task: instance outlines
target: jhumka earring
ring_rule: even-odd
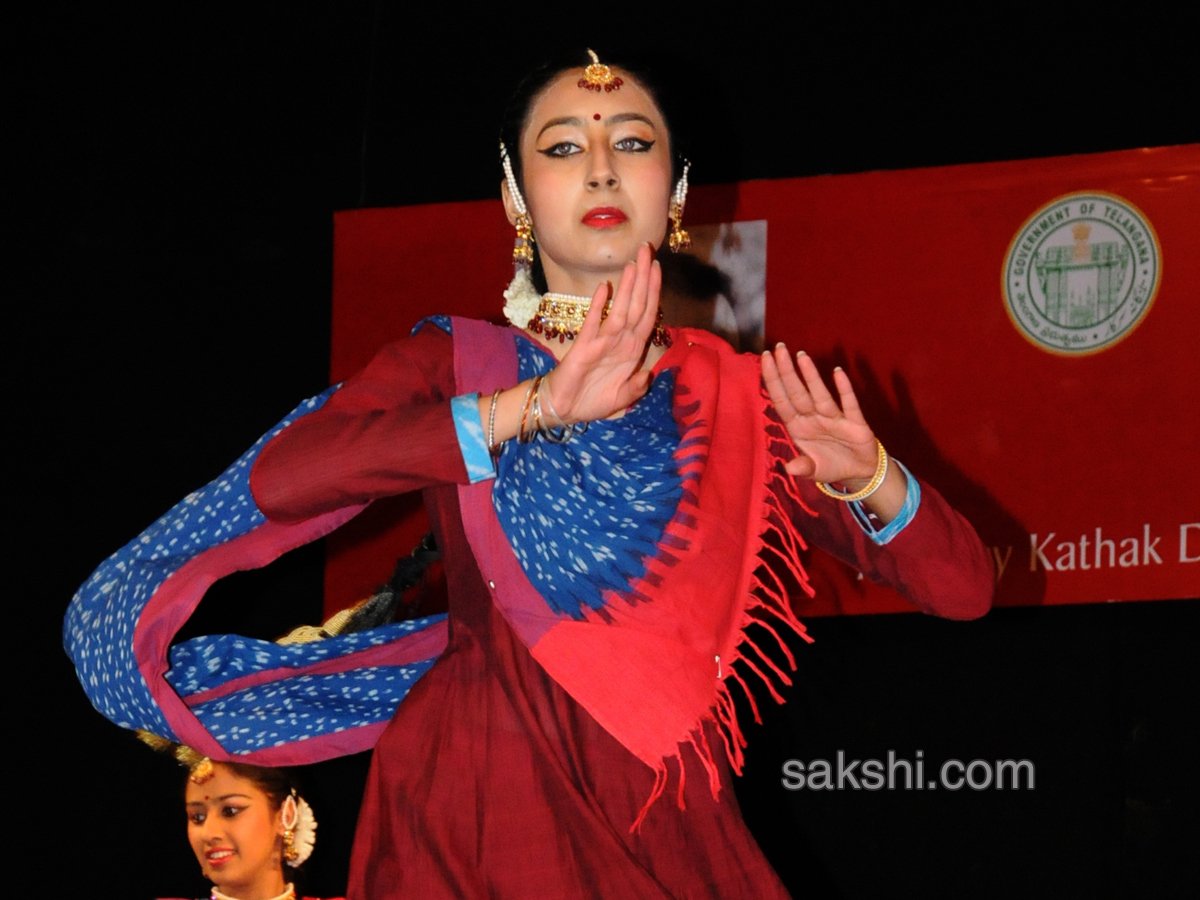
[[[294,845],[294,829],[286,829],[283,836],[284,842],[283,856],[289,866],[295,866],[299,854]]]
[[[528,269],[533,264],[533,239],[532,222],[526,205],[515,178],[510,157],[505,145],[501,141],[500,146],[501,161],[512,202],[518,213],[515,223],[516,235],[513,253],[514,264],[520,268]]]
[[[682,228],[682,220],[686,203],[688,187],[688,172],[691,163],[685,160],[682,174],[676,186],[669,207],[669,216],[671,220],[671,232],[669,238],[669,248],[673,253],[688,249],[692,243],[687,231]]]
[[[290,866],[296,866],[300,854],[295,845],[295,831],[299,818],[299,813],[295,795],[294,793],[285,798],[282,810],[282,817],[284,829],[283,838],[283,856],[286,863]]]
[[[301,865],[310,857],[315,845],[315,835],[317,824],[311,808],[305,800],[293,790],[285,799],[282,806],[283,842],[283,857],[288,866],[293,868]]]

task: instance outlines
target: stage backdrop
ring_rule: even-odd
[[[766,340],[810,352],[826,372],[839,363],[850,372],[867,418],[890,451],[933,485],[972,521],[996,559],[1000,606],[1200,597],[1200,219],[1200,144],[1083,156],[692,188],[686,216],[690,224],[753,223],[766,231]],[[498,201],[342,212],[336,215],[331,377],[338,382],[362,367],[382,344],[406,335],[420,317],[438,312],[500,320],[501,293],[511,276],[512,233]],[[331,612],[367,595],[427,530],[417,496],[381,501],[328,541],[326,607]],[[894,592],[866,583],[851,569],[816,552],[809,561],[818,596],[794,601],[801,616],[909,610]]]

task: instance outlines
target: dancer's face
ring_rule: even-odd
[[[282,860],[282,811],[273,807],[269,797],[250,780],[217,763],[213,776],[202,784],[187,783],[186,794],[189,841],[205,875],[225,894],[240,897],[274,897],[283,890]]]
[[[638,246],[646,241],[658,248],[666,234],[672,179],[671,149],[665,119],[648,93],[629,74],[615,70],[625,81],[619,89],[611,92],[586,90],[577,86],[583,70],[569,70],[550,83],[530,107],[520,141],[524,193],[550,291],[590,295],[605,278],[616,283],[625,264],[635,258]],[[512,221],[517,214],[505,187],[506,208]]]

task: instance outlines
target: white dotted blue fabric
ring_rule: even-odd
[[[315,643],[283,645],[236,635],[217,635],[195,638],[172,647],[170,651],[171,668],[165,677],[176,692],[185,697],[218,687],[231,680],[264,671],[308,666],[321,661],[388,644],[406,635],[420,631],[445,617],[440,615],[389,624],[375,629],[323,639]]]
[[[620,419],[596,421],[566,444],[555,444],[540,438],[529,444],[507,441],[497,463],[498,477],[491,496],[498,518],[528,579],[555,612],[580,619],[585,608],[603,609],[607,590],[629,596],[632,584],[646,573],[646,561],[661,552],[659,545],[683,495],[683,481],[673,456],[680,443],[680,430],[672,414],[674,371],[658,374],[647,394]],[[519,377],[524,380],[549,371],[556,365],[553,356],[527,341],[517,341]]]
[[[133,633],[140,614],[158,589],[184,565],[206,552],[252,531],[266,521],[254,502],[249,486],[249,473],[262,447],[293,421],[320,408],[336,388],[304,402],[207,486],[187,496],[153,525],[103,563],[75,594],[64,621],[64,643],[87,695],[97,710],[119,725],[178,739],[155,702],[134,658]],[[209,732],[231,741],[230,752],[243,752],[379,721],[391,715],[400,700],[433,659],[415,665],[353,671],[331,676],[286,678],[197,706],[194,712]],[[445,617],[438,616],[314,643],[284,647],[231,635],[198,637],[171,649],[168,682],[184,697],[258,671],[301,667],[402,638]]]
[[[196,705],[192,711],[224,749],[233,754],[247,754],[261,749],[275,747],[390,719],[398,704],[434,661],[430,659],[416,665],[369,667],[346,672],[300,676],[242,690]]]
[[[646,574],[646,561],[667,551],[659,546],[684,494],[684,482],[674,455],[682,437],[672,413],[675,374],[671,369],[656,376],[648,393],[620,419],[591,422],[587,431],[560,445],[539,438],[530,444],[507,441],[497,462],[492,497],[498,519],[528,579],[554,612],[581,619],[585,608],[600,610],[605,606],[604,592],[611,591],[636,601],[630,586]],[[547,373],[557,364],[553,356],[528,340],[516,340],[520,381]],[[452,321],[447,315],[425,318],[413,329],[414,333],[428,322],[452,334]]]

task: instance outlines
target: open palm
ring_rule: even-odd
[[[551,404],[565,422],[586,422],[609,417],[625,409],[645,394],[650,382],[650,373],[642,370],[649,339],[657,319],[661,270],[647,245],[639,250],[636,264],[626,265],[606,317],[602,318],[609,291],[608,285],[602,285],[596,290],[583,324],[570,349],[548,378]]]
[[[763,379],[769,395],[798,451],[798,456],[787,464],[788,471],[794,475],[824,482],[844,482],[871,479],[877,465],[877,448],[874,434],[864,418],[847,375],[840,367],[834,370],[833,379],[839,395],[840,406],[826,387],[811,357],[802,352],[797,354],[795,366],[785,345],[780,342],[773,351],[764,352],[762,360]]]

